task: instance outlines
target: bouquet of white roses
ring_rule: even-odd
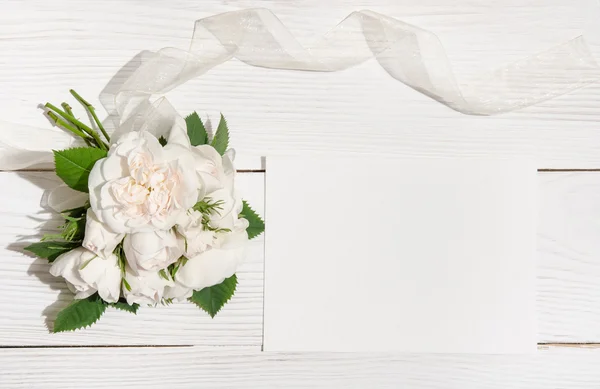
[[[231,297],[237,285],[236,270],[244,258],[247,242],[264,231],[264,222],[240,196],[235,187],[234,151],[228,148],[230,136],[223,115],[211,140],[200,117],[194,112],[185,119],[171,112],[167,115],[160,115],[159,104],[124,123],[110,136],[98,118],[93,107],[75,92],[70,92],[85,108],[91,120],[90,126],[76,118],[70,106],[63,102],[62,109],[48,103],[46,113],[55,124],[81,138],[82,146],[54,152],[56,173],[71,189],[88,194],[78,207],[65,210],[61,213],[65,220],[58,234],[44,236],[41,242],[32,244],[25,249],[52,262],[51,275],[63,277],[68,287],[75,295],[75,301],[59,313],[54,323],[53,332],[73,330],[94,324],[109,306],[135,313],[141,305],[156,305],[188,300],[214,316]]]

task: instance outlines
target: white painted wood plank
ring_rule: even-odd
[[[359,3],[349,0],[266,1],[262,0],[212,1],[175,0],[167,2],[132,0],[119,2],[62,0],[53,2],[40,1],[0,0],[0,49],[2,53],[0,115],[14,122],[38,126],[48,126],[35,106],[48,100],[59,102],[68,97],[68,88],[74,88],[92,100],[119,69],[142,50],[155,50],[165,46],[187,47],[195,19],[241,8],[263,6],[271,8],[304,43],[310,43],[355,9],[367,8],[419,25],[438,34],[460,79],[464,80],[491,68],[529,55],[586,32],[594,52],[600,53],[600,36],[597,23],[600,7],[594,0],[467,1],[427,0],[366,0]],[[469,117],[454,112],[393,80],[373,61],[343,72],[330,74],[253,68],[236,61],[231,61],[170,93],[171,100],[183,114],[196,110],[215,119],[220,111],[227,115],[233,135],[233,144],[241,153],[245,168],[260,167],[259,156],[277,152],[341,151],[438,155],[501,154],[526,151],[538,155],[540,168],[583,168],[600,167],[600,133],[596,122],[600,119],[600,86],[596,85],[522,111],[497,117]]]
[[[43,232],[53,232],[61,217],[40,208],[40,200],[45,189],[55,186],[59,181],[51,172],[29,173],[0,173],[0,185],[3,189],[0,198],[2,220],[0,230],[0,273],[3,280],[0,285],[0,345],[17,345],[84,344],[88,345],[127,344],[173,344],[236,345],[253,346],[259,350],[262,342],[262,304],[264,248],[263,236],[251,241],[247,259],[238,272],[239,282],[236,294],[227,306],[213,319],[190,303],[175,304],[165,307],[152,308],[142,307],[136,316],[112,309],[107,310],[101,320],[85,332],[75,332],[50,335],[46,327],[46,319],[52,318],[73,299],[61,278],[56,278],[48,273],[49,266],[46,260],[36,259],[22,252],[23,246],[40,238]],[[237,175],[236,183],[244,198],[248,200],[260,214],[264,214],[264,173],[244,173]]]
[[[539,331],[541,339],[548,342],[600,342],[600,172],[556,173],[548,172],[539,174],[540,180],[540,206],[538,230],[538,293]]]
[[[38,228],[47,222],[49,214],[40,213],[39,202],[44,188],[56,184],[51,172],[30,173],[0,173],[0,198],[2,221],[0,228],[1,261],[0,274],[0,345],[142,344],[244,345],[259,348],[262,340],[263,254],[262,239],[253,244],[251,256],[240,273],[240,286],[235,298],[216,319],[211,320],[192,306],[185,304],[156,309],[142,309],[136,318],[122,312],[109,311],[99,323],[84,333],[49,335],[44,324],[45,309],[58,298],[62,300],[49,311],[54,312],[70,298],[63,283],[47,273],[48,265],[14,250],[18,250],[35,236],[39,237]],[[539,342],[600,342],[600,247],[599,243],[600,227],[597,216],[600,211],[600,173],[583,172],[579,173],[540,173],[539,267],[537,308],[539,317]],[[261,214],[264,210],[264,175],[260,173],[238,174],[240,189]]]
[[[122,387],[133,388],[283,388],[399,388],[422,389],[545,389],[549,388],[596,389],[600,384],[600,349],[558,349],[542,350],[532,356],[371,354],[367,355],[333,353],[311,354],[273,354],[242,350],[204,350],[196,348],[131,348],[127,349],[109,348],[77,349],[24,349],[0,350],[0,388],[105,388]]]

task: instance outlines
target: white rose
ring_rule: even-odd
[[[70,290],[75,294],[75,299],[83,299],[88,297],[97,292],[103,300],[111,303],[118,301],[120,293],[121,275],[116,256],[112,254],[105,258],[101,258],[92,252],[84,248],[78,248],[61,255],[54,261],[50,269],[50,273],[54,276],[62,276],[65,280]]]
[[[85,236],[82,245],[85,248],[104,258],[106,258],[111,255],[118,244],[123,238],[125,234],[118,234],[109,229],[107,225],[99,222],[91,207],[87,212],[85,231]]]
[[[235,175],[235,169],[232,161],[234,152],[231,148],[222,156],[217,152],[215,148],[209,145],[200,145],[192,148],[192,152],[194,156],[195,162],[196,170],[205,187],[205,192],[208,194],[218,189],[226,188],[232,191]]]
[[[185,131],[185,123],[181,117],[176,119],[168,139],[168,143],[165,147],[161,146],[156,136],[146,131],[137,131],[125,133],[111,146],[107,157],[96,162],[89,177],[90,204],[98,220],[116,233],[127,233],[170,229],[175,223],[179,215],[194,205],[203,194],[200,190],[202,186],[194,165],[194,158],[190,149],[190,144]]]
[[[219,189],[209,194],[210,202],[214,203],[216,202],[220,203],[220,208],[208,215],[209,221],[209,225],[214,228],[231,230],[238,229],[247,229],[248,223],[246,219],[240,219],[239,216],[243,208],[243,202],[239,194],[233,191],[233,188],[229,189]]]
[[[229,233],[224,233],[218,238],[222,240],[219,248],[212,248],[197,255],[189,259],[185,265],[181,266],[175,275],[175,281],[185,287],[197,290],[223,282],[225,278],[231,277],[237,270],[238,266],[244,259],[248,237],[245,230],[240,230]]]
[[[129,290],[125,285],[123,288],[123,295],[126,299],[128,304],[131,305],[135,303],[142,305],[155,305],[161,302],[164,297],[165,289],[168,286],[172,286],[174,285],[173,281],[169,281],[160,276],[158,272],[146,272],[136,275],[128,267],[125,274],[125,279],[131,290]]]
[[[127,234],[123,242],[123,247],[127,261],[133,273],[137,274],[140,271],[157,271],[165,268],[176,261],[183,254],[182,247],[182,242],[178,241],[177,237],[173,229],[147,232],[139,232],[131,234]]]
[[[168,299],[172,299],[179,302],[184,301],[193,295],[193,289],[185,286],[177,282],[176,282],[171,286],[166,286],[163,298]]]
[[[194,210],[189,210],[186,214],[181,215],[176,226],[177,231],[182,237],[184,241],[184,255],[189,258],[207,249],[215,244],[216,240],[216,233],[213,231],[205,230],[204,226],[202,223],[203,217],[201,212]]]

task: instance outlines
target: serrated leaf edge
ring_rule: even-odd
[[[265,227],[265,222],[262,218],[250,205],[247,201],[243,200],[243,205],[250,211],[251,211],[254,216],[259,219],[262,224],[262,229],[258,234],[254,235],[251,237],[249,233],[249,237],[248,235],[249,240],[253,239],[259,236],[264,233]],[[242,212],[241,216],[245,219],[249,221],[250,221],[242,211]],[[247,230],[251,228],[250,224],[247,229]]]
[[[233,274],[230,278],[234,276],[236,277],[235,280],[235,284],[231,293],[231,294],[215,312],[213,315],[198,303],[192,300],[192,297],[188,298],[188,302],[189,301],[201,309],[208,314],[212,318],[214,318],[222,309],[232,298],[237,290],[238,282],[237,275]],[[206,288],[214,287],[220,284],[216,284]],[[199,290],[198,291],[198,292],[202,290],[203,289]]]
[[[52,149],[53,154],[55,170],[56,175],[69,187],[75,190],[80,191],[86,193],[88,192],[87,187],[85,191],[78,188],[75,188],[66,182],[64,178],[60,175],[56,166],[56,162],[58,156],[63,160],[70,163],[70,164],[82,169],[88,173],[88,178],[91,171],[91,167],[89,170],[67,158],[62,153],[69,151],[80,150],[98,150],[104,152],[104,156],[96,160],[94,164],[101,159],[106,158],[107,152],[101,149],[90,147],[73,147],[61,150]]]
[[[99,320],[105,312],[107,307],[106,303],[102,301],[102,303],[98,305],[102,307],[102,308],[100,313],[96,319],[90,323],[86,325],[79,327],[70,329],[56,330],[55,323],[56,325],[56,320],[60,314],[61,313],[66,309],[86,299],[77,299],[72,302],[66,307],[61,310],[58,314],[53,324],[54,326],[52,329],[52,333],[71,332],[73,332],[77,330],[89,328]]]
[[[117,310],[118,310],[134,314],[135,315],[137,315],[137,311],[139,310],[139,304],[134,304],[138,306],[135,306],[133,311],[126,309],[123,308],[115,303],[109,303],[108,305],[113,308]],[[134,307],[132,305],[126,304],[129,305],[130,307]]]
[[[229,131],[228,124],[223,114],[221,112],[218,126],[211,143],[211,145],[220,155],[224,155],[227,150],[229,146]],[[222,142],[222,137],[224,140],[224,146],[223,150],[220,150],[220,147],[218,148],[216,147],[221,146],[216,143],[218,142]]]
[[[192,112],[192,113],[185,117],[186,127],[186,132],[192,146],[204,145],[209,144],[208,137],[209,139],[208,133],[200,115],[195,111]],[[188,126],[188,122],[187,124],[189,118],[193,117],[193,116],[197,117],[200,123],[203,134],[203,143],[199,143],[196,145],[193,144],[190,135]]]

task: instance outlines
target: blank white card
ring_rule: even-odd
[[[323,351],[360,352],[381,351],[447,353],[528,353],[536,350],[535,302],[536,172],[533,164],[523,160],[428,158],[384,158],[371,156],[346,158],[306,157],[268,157],[266,177],[266,236],[264,330],[264,351]]]

